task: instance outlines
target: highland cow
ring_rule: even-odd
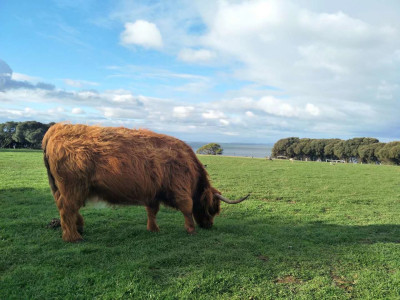
[[[134,130],[122,128],[76,125],[58,123],[49,128],[43,140],[44,162],[47,169],[50,187],[60,214],[63,241],[74,242],[82,240],[84,220],[79,211],[89,198],[97,197],[111,204],[134,205],[145,205],[148,217],[147,226],[148,231],[160,231],[155,219],[161,203],[179,210],[184,214],[186,232],[190,234],[195,233],[195,221],[201,228],[211,228],[214,218],[220,212],[220,200],[234,205],[244,200],[249,196],[233,201],[224,198],[218,190],[211,186],[206,170],[193,151],[187,144],[173,137],[146,130]]]

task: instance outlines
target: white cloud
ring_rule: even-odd
[[[133,23],[125,23],[125,30],[121,33],[120,37],[122,45],[138,45],[147,48],[153,48],[157,49],[162,47],[163,43],[161,34],[156,24],[143,20],[138,20]]]
[[[225,119],[220,119],[219,121],[222,125],[227,126],[231,123],[227,120]]]
[[[223,112],[219,111],[211,110],[206,111],[208,112],[202,113],[202,117],[206,119],[217,119],[224,118],[225,116],[225,114]]]
[[[146,116],[143,112],[139,112],[136,110],[124,108],[114,107],[98,107],[99,110],[103,112],[104,117],[111,119],[117,120],[120,119],[128,119],[133,120],[137,118],[141,119],[145,119],[147,117]]]
[[[201,43],[211,50],[218,51],[220,57],[241,62],[242,69],[236,68],[235,74],[238,78],[278,87],[292,96],[306,94],[318,95],[326,101],[328,95],[350,92],[355,88],[360,89],[367,84],[371,84],[379,77],[377,72],[383,68],[389,70],[393,69],[394,65],[383,65],[383,60],[393,56],[393,62],[400,46],[398,33],[399,28],[384,26],[377,26],[350,16],[344,12],[322,13],[310,11],[309,9],[297,6],[294,1],[267,1],[258,0],[246,2],[219,2],[212,9],[206,10],[203,17],[209,31],[201,38]],[[384,72],[387,76],[391,73]]]
[[[87,99],[98,97],[98,93],[94,91],[81,91],[76,93],[79,97]]]
[[[376,126],[376,115],[371,106],[353,102],[347,102],[340,106],[334,107],[320,107],[310,103],[302,105],[269,96],[258,98],[245,97],[239,98],[232,98],[206,103],[187,105],[182,102],[165,99],[151,98],[143,96],[137,96],[127,97],[129,101],[114,102],[114,97],[129,94],[124,90],[110,90],[103,92],[94,93],[90,96],[77,92],[34,90],[15,89],[0,93],[0,117],[4,119],[12,119],[27,120],[33,116],[39,121],[63,121],[67,120],[78,123],[101,124],[114,126],[143,127],[175,135],[181,133],[196,133],[196,136],[251,136],[255,138],[288,135],[294,132],[300,132],[307,131],[301,135],[320,134],[323,128],[335,128],[336,132],[344,133],[348,130],[353,130],[360,126]],[[10,103],[8,99],[14,99],[18,97],[20,105],[25,105],[25,109],[13,108],[2,109],[2,103]],[[77,105],[89,108],[84,113],[76,114],[82,110]],[[31,109],[39,102],[41,109]],[[310,127],[304,127],[304,119],[309,123]],[[359,120],[356,125],[353,120]]]
[[[246,111],[245,114],[247,117],[251,118],[255,116],[253,112],[249,111]]]
[[[307,103],[305,110],[308,113],[313,116],[318,116],[320,113],[320,109],[316,106],[310,103]]]
[[[76,107],[72,109],[71,112],[73,114],[83,114],[84,112],[84,110],[80,108]]]
[[[257,103],[257,107],[267,113],[279,116],[291,117],[298,116],[299,112],[296,108],[289,104],[273,97],[268,96],[260,99]]]
[[[20,81],[37,82],[41,80],[39,77],[32,76],[20,73],[13,72],[11,78],[14,80]]]
[[[221,131],[221,135],[222,134],[229,136],[237,136],[241,134],[239,132],[225,131]]]
[[[64,83],[69,86],[79,88],[81,88],[85,86],[96,86],[100,85],[96,82],[94,82],[82,80],[64,79]]]
[[[121,92],[123,93],[117,94],[112,96],[112,100],[115,102],[130,102],[136,99],[134,97],[131,93],[127,93]]]
[[[389,84],[385,80],[381,81],[377,88],[377,99],[390,100],[394,99],[395,95],[398,94],[399,88],[400,88],[400,84],[394,83],[396,84]]]
[[[180,51],[178,55],[178,58],[183,61],[188,62],[207,62],[215,58],[216,57],[215,53],[209,50],[205,49],[200,49],[196,50],[188,48],[185,48]]]
[[[25,107],[25,108],[20,110],[16,109],[2,109],[1,112],[9,118],[16,117],[31,117],[32,115],[36,115],[36,113],[37,111],[29,107]]]
[[[65,111],[66,110],[62,107],[53,107],[55,108],[51,108],[47,110],[48,114],[54,114],[52,115],[57,114],[64,113]]]
[[[260,29],[279,23],[282,16],[277,1],[258,1],[230,3],[226,1],[220,1],[214,19],[213,17],[211,27],[217,35],[229,35],[233,34],[241,35],[245,35],[250,32],[251,33]]]
[[[192,106],[175,106],[173,109],[173,117],[180,118],[186,118],[190,116],[194,110],[195,108]]]

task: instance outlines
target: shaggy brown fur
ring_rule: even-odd
[[[81,240],[84,222],[79,210],[88,198],[96,196],[112,204],[141,205],[146,206],[148,216],[147,229],[151,231],[159,231],[156,221],[156,217],[160,203],[176,208],[183,213],[185,220],[185,227],[188,233],[194,233],[195,229],[193,217],[201,227],[210,228],[213,224],[214,216],[218,214],[220,209],[220,201],[214,194],[221,193],[211,186],[205,169],[189,146],[180,140],[166,135],[158,134],[148,130],[131,130],[122,127],[118,128],[65,124],[59,123],[52,126],[44,137],[42,145],[44,152],[44,160],[47,170],[51,189],[60,214],[63,240],[73,242]]]

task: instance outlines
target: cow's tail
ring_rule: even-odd
[[[53,195],[58,191],[58,188],[55,182],[55,180],[51,172],[48,157],[46,153],[46,145],[47,144],[43,143],[44,165],[45,164],[47,171],[48,178],[50,187],[52,191]]]

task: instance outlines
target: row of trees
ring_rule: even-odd
[[[344,160],[348,162],[377,163],[393,164],[400,165],[400,141],[385,143],[381,143],[378,139],[363,137],[346,140],[336,139],[314,139],[306,138],[290,137],[279,140],[275,143],[272,152],[272,157],[282,156],[302,160],[324,160],[328,159],[335,160]]]
[[[27,148],[40,149],[42,140],[49,127],[55,123],[44,124],[39,122],[33,121],[19,122],[9,121],[11,122],[1,123],[0,126],[0,148]]]

